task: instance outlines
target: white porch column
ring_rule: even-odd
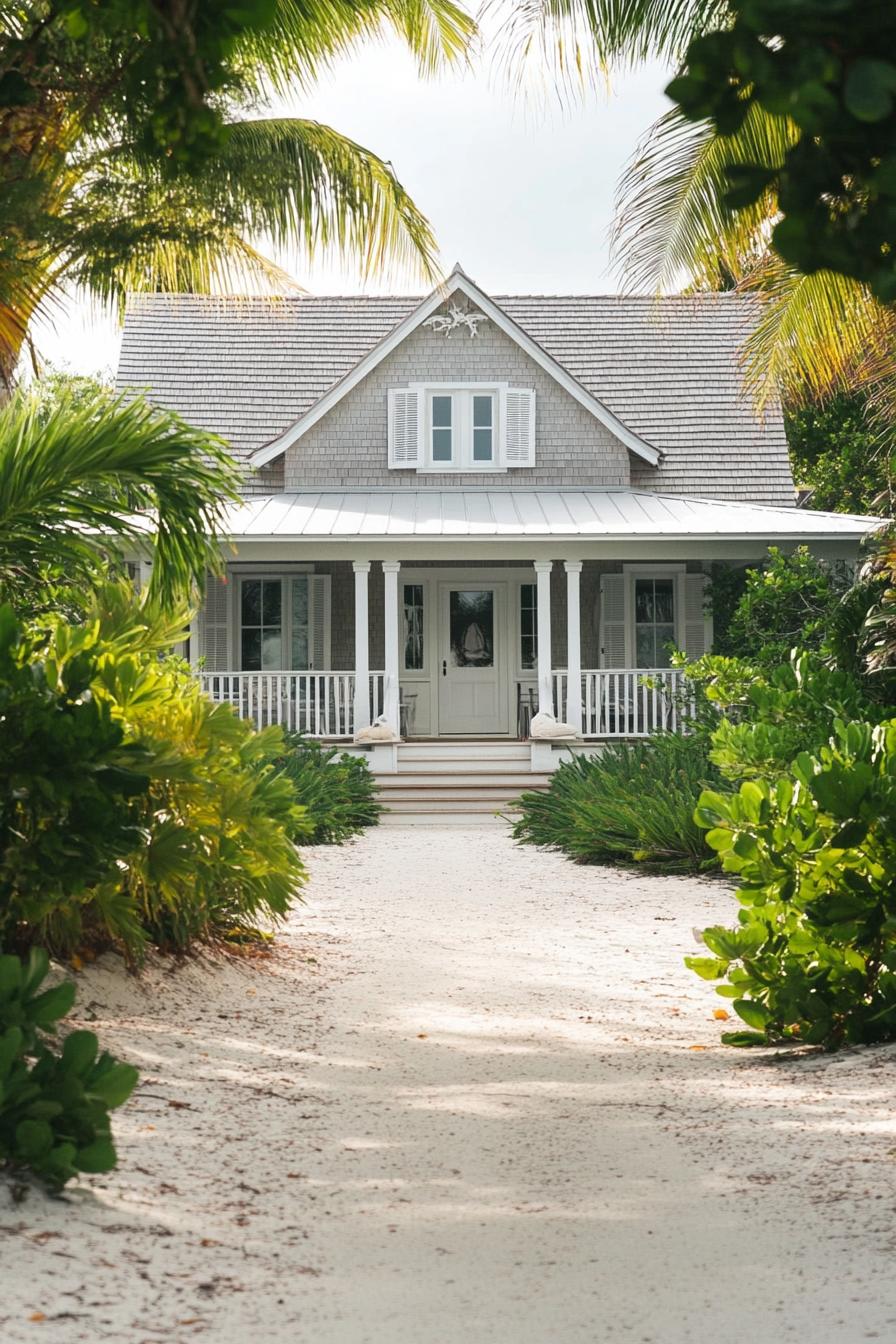
[[[398,596],[398,579],[400,561],[383,561],[384,585],[384,643],[385,647],[384,666],[384,712],[387,722],[397,735],[400,730],[399,645]]]
[[[368,579],[371,566],[369,561],[354,561],[353,565],[355,584],[355,656],[354,660],[355,676],[353,714],[354,732],[370,724],[369,634],[368,597]]]
[[[551,574],[553,561],[535,561],[534,566],[537,578],[538,708],[539,712],[553,713],[553,687],[551,637]]]
[[[580,577],[582,569],[582,561],[565,561],[564,565],[567,581],[567,701],[565,719],[579,734],[582,730],[581,626],[580,609]]]

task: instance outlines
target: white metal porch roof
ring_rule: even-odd
[[[759,539],[771,542],[786,540],[858,540],[884,521],[871,517],[721,501],[635,490],[443,490],[407,489],[394,491],[285,493],[249,498],[229,512],[221,532],[235,539],[345,539],[355,537],[454,538],[487,537],[492,539],[560,536],[585,540],[613,538]]]

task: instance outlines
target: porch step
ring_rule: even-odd
[[[494,759],[523,761],[529,759],[530,747],[528,743],[514,740],[475,739],[458,741],[440,740],[411,740],[401,742],[398,748],[400,758],[410,760],[420,759],[459,760],[464,762],[483,757]]]
[[[480,755],[465,758],[447,757],[435,753],[426,755],[418,754],[407,756],[399,748],[398,759],[398,771],[402,774],[415,774],[427,775],[447,773],[521,774],[528,773],[529,755],[514,758],[491,755]]]
[[[517,771],[441,771],[426,772],[400,769],[397,775],[377,775],[379,788],[391,795],[397,791],[411,791],[416,794],[426,791],[442,791],[460,788],[474,788],[478,790],[495,789],[518,793],[534,787],[546,787],[550,777],[546,774]]]
[[[421,790],[405,785],[381,790],[380,802],[392,809],[403,803],[420,803],[424,801],[434,805],[465,802],[487,803],[497,806],[517,800],[524,790],[520,788],[510,788],[499,785],[483,788],[461,784]],[[547,785],[536,785],[530,787],[543,790]]]

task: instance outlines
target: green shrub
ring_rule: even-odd
[[[226,705],[212,705],[180,660],[158,656],[183,627],[146,605],[134,611],[132,594],[115,584],[99,595],[96,608],[81,627],[55,620],[44,629],[25,632],[6,614],[0,621],[0,936],[7,945],[37,943],[68,956],[85,943],[119,946],[131,961],[138,961],[148,943],[183,952],[195,941],[240,937],[285,914],[303,878],[304,870],[291,838],[303,817],[291,783],[276,766],[284,745],[278,727],[258,734]]]
[[[704,735],[659,734],[647,741],[612,744],[595,756],[577,755],[557,768],[545,793],[526,792],[520,800],[521,815],[514,825],[514,837],[522,841],[559,848],[580,862],[636,862],[683,871],[698,871],[715,865],[717,861],[693,815],[701,791],[721,778],[707,757],[708,743]]]
[[[770,546],[766,563],[760,568],[750,568],[743,574],[716,566],[710,585],[710,602],[718,615],[713,646],[717,654],[746,659],[768,669],[788,663],[792,649],[821,650],[826,647],[834,615],[850,584],[843,565],[831,565],[817,558],[805,547],[798,547],[790,555]]]
[[[295,734],[286,734],[286,750],[278,762],[283,773],[291,782],[304,812],[293,832],[293,838],[299,843],[338,843],[363,829],[377,824],[382,808],[376,800],[376,782],[365,760],[351,756]]]
[[[736,795],[704,792],[696,814],[711,846],[721,855],[725,870],[740,876],[738,928],[707,928],[703,938],[711,955],[685,959],[702,978],[726,981],[716,992],[734,1000],[733,1007],[750,1030],[726,1034],[722,1040],[735,1045],[800,1041],[835,1049],[844,1043],[865,1043],[896,1038],[896,721],[879,724],[837,721],[830,743],[813,753],[801,752],[788,775],[744,781]]]
[[[70,981],[42,990],[50,963],[45,951],[34,948],[25,962],[12,955],[0,955],[0,1164],[16,1172],[31,1170],[52,1189],[59,1189],[79,1172],[106,1172],[117,1162],[108,1113],[127,1099],[139,1078],[136,1069],[99,1052],[97,1037],[90,1031],[75,1031],[67,1036],[59,1052],[52,1050],[47,1038],[74,1003],[75,987]]]

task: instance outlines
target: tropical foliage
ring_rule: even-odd
[[[693,39],[686,54],[684,71],[666,89],[690,121],[711,121],[720,134],[735,137],[754,107],[792,126],[792,140],[783,157],[773,152],[746,162],[729,158],[723,167],[727,179],[726,206],[735,210],[753,207],[773,191],[780,216],[771,233],[771,245],[783,259],[804,275],[829,270],[867,285],[882,303],[896,301],[896,70],[896,18],[892,4],[858,0],[800,0],[783,6],[779,0],[730,0],[724,23]]]
[[[338,751],[296,734],[285,734],[285,750],[277,764],[290,781],[303,810],[293,834],[296,842],[314,844],[339,843],[377,822],[382,809],[377,800],[376,782],[365,760]]]
[[[0,619],[0,746],[0,944],[40,943],[61,956],[85,947],[116,946],[136,963],[149,945],[185,952],[197,941],[222,941],[256,934],[285,916],[304,874],[291,837],[302,819],[292,784],[275,765],[284,748],[279,728],[256,733],[228,707],[208,702],[184,664],[158,655],[184,633],[183,625],[147,603],[135,613],[127,584],[104,589],[84,622],[73,626],[56,617],[26,631],[6,608]]]
[[[186,595],[220,559],[213,537],[226,504],[236,496],[237,475],[223,444],[204,432],[192,429],[172,413],[157,409],[141,398],[129,402],[111,399],[105,391],[84,395],[80,389],[67,389],[50,404],[42,395],[19,391],[0,413],[0,592],[11,599],[32,597],[49,580],[64,577],[70,588],[92,583],[125,541],[153,549],[154,560],[150,587],[153,593],[170,601]]]
[[[106,1172],[117,1162],[108,1113],[127,1099],[139,1078],[135,1068],[99,1051],[99,1044],[93,1032],[81,1030],[68,1034],[60,1051],[52,1042],[56,1023],[68,1013],[74,1003],[75,985],[69,980],[44,989],[50,963],[45,951],[33,948],[26,960],[10,955],[0,955],[0,1165],[19,1175],[31,1171],[55,1191],[80,1172]]]
[[[717,992],[734,1000],[733,1007],[750,1030],[726,1035],[729,1044],[761,1044],[795,1040],[835,1049],[845,1043],[866,1043],[896,1037],[896,719],[879,724],[838,720],[829,743],[814,752],[800,752],[787,775],[745,781],[734,796],[705,791],[700,800],[696,818],[708,830],[707,841],[721,856],[725,870],[738,875],[741,912],[736,929],[708,928],[702,936],[711,956],[687,958],[689,966],[706,979],[726,981]]]
[[[806,505],[814,509],[892,516],[896,511],[896,429],[875,417],[867,395],[858,391],[839,393],[821,402],[812,402],[785,410],[785,423],[796,487],[803,491]]]
[[[392,28],[428,73],[464,56],[475,26],[453,0],[331,0],[325,5],[297,5],[288,0],[253,0],[243,5],[73,4],[66,0],[36,0],[4,8],[0,21],[0,377],[9,383],[34,313],[76,286],[107,302],[120,303],[128,290],[280,290],[295,286],[254,245],[259,236],[304,250],[335,249],[359,261],[365,273],[394,262],[434,277],[434,243],[428,224],[402,187],[389,163],[329,127],[307,119],[259,117],[270,91],[305,88],[338,57]]]
[[[525,792],[519,802],[520,814],[514,824],[514,836],[520,841],[557,848],[580,862],[638,863],[674,871],[698,871],[715,865],[715,858],[693,816],[701,791],[721,778],[708,758],[708,744],[704,734],[686,736],[659,734],[648,742],[610,744],[591,757],[579,753],[556,769],[546,792]]]

